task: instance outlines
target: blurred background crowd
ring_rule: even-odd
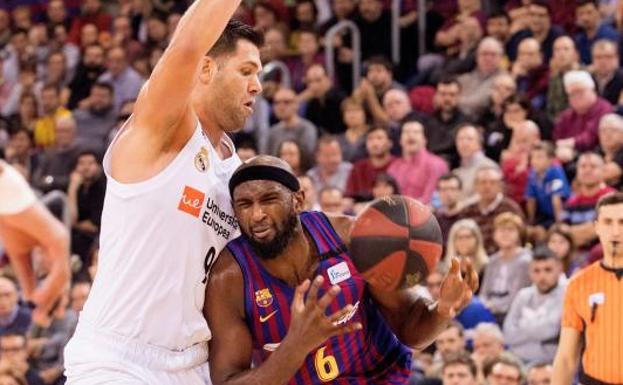
[[[233,136],[242,160],[261,153],[279,156],[292,166],[306,192],[306,208],[355,215],[369,200],[398,192],[431,205],[444,233],[444,260],[418,290],[435,300],[450,255],[471,259],[482,278],[479,294],[427,351],[415,354],[412,384],[477,385],[548,385],[557,344],[567,278],[602,256],[593,227],[597,199],[623,186],[623,72],[620,65],[623,24],[623,4],[616,0],[497,0],[248,0],[241,5],[236,17],[265,32],[263,92],[243,130]],[[96,271],[99,228],[106,186],[102,165],[103,153],[132,111],[135,98],[166,47],[189,0],[0,0],[0,155],[22,173],[49,209],[71,229],[73,281],[62,302],[44,324],[33,323],[0,246],[0,384],[64,384],[62,349],[70,337]]]

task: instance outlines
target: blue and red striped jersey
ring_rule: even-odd
[[[364,280],[354,267],[347,248],[336,233],[326,216],[319,212],[303,212],[300,217],[303,226],[313,240],[320,255],[320,262],[315,275],[323,274],[325,281],[318,294],[318,299],[335,283],[342,289],[327,310],[327,316],[350,304],[354,306],[353,311],[338,322],[362,322],[362,330],[331,338],[307,356],[302,366],[288,384],[293,385],[333,383],[339,385],[344,384],[405,384],[409,378],[411,363],[411,350],[400,342],[385,321],[366,288]],[[253,337],[254,364],[260,364],[276,349],[287,333],[291,317],[290,309],[295,289],[269,273],[263,266],[245,237],[241,236],[227,245],[240,267],[244,276],[245,318]]]

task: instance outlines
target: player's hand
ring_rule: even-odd
[[[467,259],[463,259],[463,263],[465,267],[465,278],[463,278],[461,271],[461,263],[457,257],[452,257],[451,266],[449,271],[446,275],[441,285],[438,307],[438,312],[443,316],[447,318],[453,318],[466,306],[470,303],[474,292],[478,289],[478,276],[473,267],[471,261]]]
[[[340,287],[335,284],[318,300],[318,291],[324,281],[323,276],[317,276],[312,283],[307,279],[300,285],[296,289],[291,307],[291,323],[286,337],[294,345],[308,353],[333,336],[345,334],[361,329],[362,325],[358,323],[342,322],[338,324],[338,320],[348,316],[353,310],[353,306],[349,304],[340,310],[330,315],[325,315],[326,308],[333,302],[340,291]],[[303,298],[307,292],[307,299]]]

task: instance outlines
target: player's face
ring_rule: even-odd
[[[443,385],[472,385],[476,384],[476,381],[468,366],[461,364],[458,364],[449,366],[444,369],[442,378],[443,382]]]
[[[238,40],[236,51],[232,54],[216,60],[218,69],[208,87],[209,96],[205,101],[207,110],[216,110],[215,118],[220,128],[227,132],[236,131],[243,127],[245,121],[252,114],[256,96],[263,90],[258,76],[262,68],[259,51],[255,45],[245,40]]]
[[[614,257],[623,258],[623,203],[600,207],[598,214],[598,217],[595,223],[595,230],[604,249],[604,255],[611,255]]]
[[[281,184],[271,181],[260,180],[244,182],[234,190],[233,204],[235,213],[240,225],[241,231],[245,235],[260,257],[270,259],[277,257],[285,248],[293,238],[295,228],[298,222],[298,213],[302,210],[304,197],[302,192],[293,193]]]

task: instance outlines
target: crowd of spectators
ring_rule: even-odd
[[[593,225],[597,199],[623,186],[623,73],[619,64],[623,53],[623,3],[616,0],[444,0],[426,1],[426,36],[419,40],[418,0],[400,1],[400,62],[392,63],[390,0],[244,0],[235,16],[265,33],[266,44],[261,51],[263,64],[279,62],[288,70],[263,73],[263,92],[244,128],[233,136],[241,160],[260,154],[278,155],[293,167],[306,194],[306,208],[356,215],[373,198],[402,193],[431,206],[444,233],[444,259],[420,289],[434,301],[451,255],[472,261],[482,281],[478,295],[427,351],[415,353],[412,383],[455,385],[549,384],[557,344],[566,282],[576,272],[602,257]],[[73,283],[46,323],[33,323],[0,247],[0,384],[64,384],[62,350],[70,337],[96,271],[99,227],[107,184],[101,161],[106,149],[132,113],[133,103],[161,56],[190,0],[0,0],[0,156],[19,170],[51,211],[71,229]],[[361,35],[361,81],[353,84],[354,49],[352,35],[345,29],[328,42],[326,33],[343,20],[353,21]],[[332,67],[325,62],[331,46],[335,53]]]

